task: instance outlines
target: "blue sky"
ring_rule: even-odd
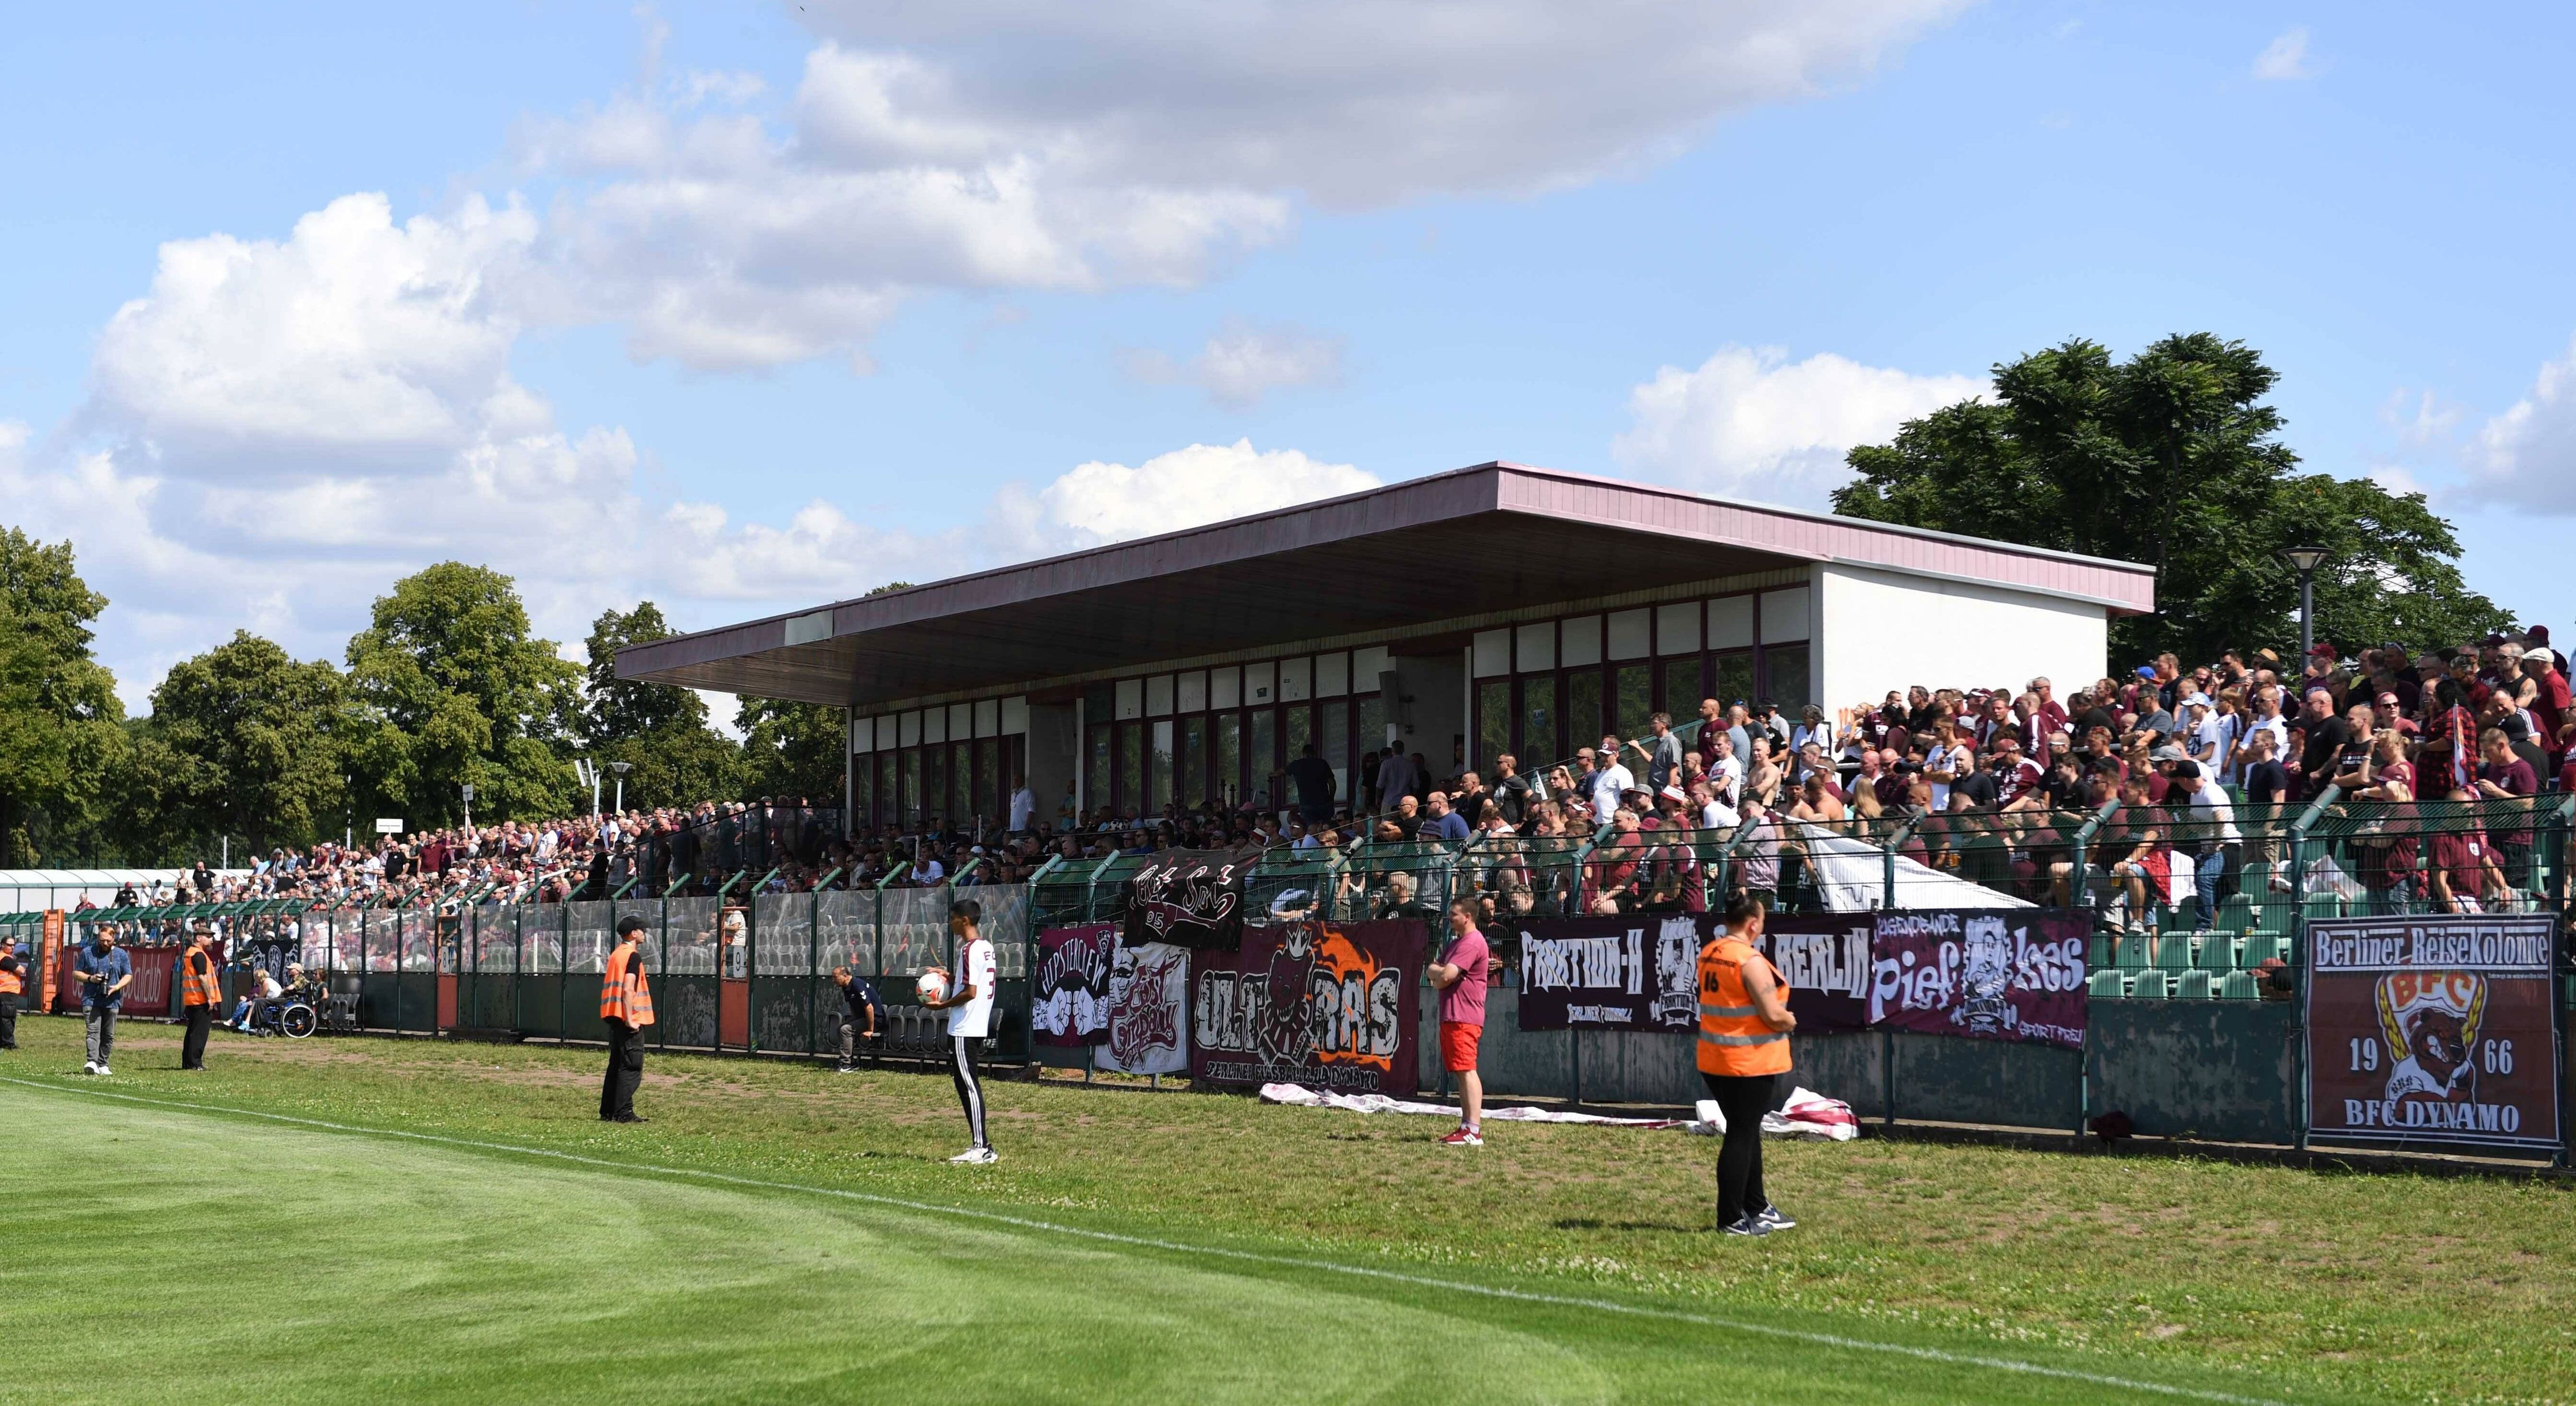
[[[2209,330],[2250,341],[2279,369],[2289,442],[2312,468],[2424,487],[2461,528],[2470,580],[2526,618],[2566,627],[2576,597],[2535,544],[2576,506],[2576,300],[2564,259],[2567,13],[2556,9],[1955,4],[1945,0],[1590,8],[1444,0],[1415,7],[1107,5],[1068,11],[976,0],[930,9],[809,2],[808,8],[456,3],[436,13],[332,7],[59,9],[22,18],[0,60],[10,211],[0,230],[0,519],[78,543],[89,579],[112,598],[100,648],[137,704],[167,665],[246,626],[331,657],[396,574],[451,555],[513,572],[550,635],[576,641],[596,611],[649,594],[688,628],[1498,457],[1814,506],[1848,446],[1977,387],[1991,363],[2079,334],[2127,351],[2166,331]]]

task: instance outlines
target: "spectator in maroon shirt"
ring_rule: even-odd
[[[2481,827],[2473,819],[2463,816],[2432,823],[2426,869],[2431,899],[2439,912],[2480,913],[2482,899],[2508,897],[2511,891],[2495,851]],[[2447,798],[2462,805],[2477,798],[2467,787],[2454,787]]]

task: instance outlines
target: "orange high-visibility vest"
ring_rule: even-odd
[[[182,1006],[219,1006],[221,1002],[219,982],[212,960],[203,949],[194,949],[184,954],[182,964]]]
[[[1701,950],[1698,967],[1700,988],[1697,1066],[1703,1073],[1722,1076],[1754,1076],[1787,1072],[1792,1067],[1788,1032],[1772,1029],[1760,1015],[1744,983],[1741,971],[1747,962],[1768,962],[1749,943],[1731,935],[1722,935]]]
[[[23,978],[20,972],[12,970],[0,970],[0,995],[14,996],[23,993]]]
[[[631,1027],[640,1028],[654,1023],[654,1010],[640,959],[640,951],[636,946],[621,943],[609,954],[601,992],[600,1015],[603,1020],[618,1019]]]

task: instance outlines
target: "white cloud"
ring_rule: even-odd
[[[2547,513],[2576,512],[2576,343],[2564,358],[2542,363],[2531,390],[2513,406],[2489,419],[2472,437],[2465,454],[2468,479],[2465,489],[2473,499],[2505,503]]]
[[[1517,194],[1582,183],[1672,155],[1730,112],[1823,92],[1868,73],[1967,0],[1833,0],[1787,8],[1741,0],[1571,8],[1518,0],[1430,0],[1412,5],[1205,6],[1158,1],[1050,8],[1009,0],[966,0],[933,8],[819,3],[800,13],[822,36],[780,110],[695,112],[711,93],[738,106],[758,93],[724,76],[654,79],[592,111],[527,125],[518,142],[524,169],[568,178],[574,187],[550,219],[544,253],[551,286],[528,302],[531,318],[619,322],[633,355],[713,370],[765,366],[860,350],[903,300],[931,289],[1087,291],[1122,285],[1186,286],[1290,232],[1297,201],[1355,210],[1441,194]]]
[[[1068,539],[1056,550],[1152,535],[1369,489],[1380,484],[1379,478],[1352,465],[1319,462],[1296,450],[1257,451],[1247,438],[1230,445],[1195,444],[1146,459],[1136,467],[1096,461],[1079,465],[1032,496],[1035,521]]]
[[[1183,382],[1201,387],[1218,405],[1237,410],[1250,409],[1271,389],[1337,385],[1342,377],[1344,342],[1339,336],[1320,334],[1292,325],[1261,327],[1229,319],[1186,364],[1156,350],[1123,353],[1122,364],[1131,377],[1152,384]]]
[[[2253,76],[2259,80],[2282,81],[2306,79],[2315,75],[2308,54],[2309,32],[2303,27],[2295,27],[2275,37],[2255,59],[2252,66]]]
[[[1854,445],[1886,439],[1906,420],[1989,391],[1982,379],[1952,375],[1920,376],[1888,368],[1867,366],[1827,352],[1790,364],[1781,348],[1724,347],[1693,371],[1667,365],[1630,393],[1631,429],[1614,439],[1613,456],[1630,469],[1669,476],[1682,484],[1716,494],[1809,507],[1822,507],[1829,492],[1847,477],[1843,454]]]

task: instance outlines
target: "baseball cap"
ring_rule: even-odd
[[[2136,676],[2142,679],[2152,679],[2155,675],[2155,669],[2149,665],[2139,665],[2134,671]]]
[[[1660,798],[1677,802],[1687,802],[1687,795],[1678,785],[1668,784],[1658,794]]]
[[[2168,744],[2154,749],[2149,754],[2151,761],[2183,761],[2188,759],[2185,753],[2177,746]]]

